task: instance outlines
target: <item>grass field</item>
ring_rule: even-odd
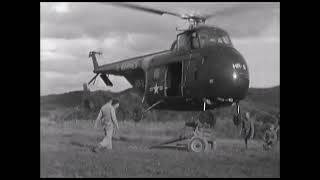
[[[92,129],[92,122],[88,121],[72,121],[60,123],[54,123],[42,117],[40,125],[40,146],[41,152],[40,156],[41,160],[40,176],[43,177],[280,177],[280,145],[269,151],[262,151],[261,142],[257,141],[250,141],[248,150],[244,150],[244,144],[241,140],[235,139],[217,139],[217,148],[214,152],[194,153],[183,150],[169,149],[148,149],[149,146],[154,144],[177,136],[183,126],[184,122],[170,122],[164,123],[150,122],[146,123],[120,122],[120,131],[115,132],[115,139],[113,142],[113,150],[99,153],[94,153],[89,149],[95,145],[102,139],[103,132]]]

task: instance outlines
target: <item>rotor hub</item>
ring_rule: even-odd
[[[191,16],[193,17],[188,17],[184,19],[188,20],[189,25],[189,29],[195,28],[196,27],[200,24],[205,24],[206,18],[195,16]]]

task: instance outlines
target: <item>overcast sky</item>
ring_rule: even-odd
[[[184,20],[171,16],[161,16],[118,7],[103,3],[55,3],[41,2],[40,13],[41,72],[40,76],[41,90],[41,95],[65,92],[82,89],[82,84],[90,80],[94,76],[92,62],[88,57],[89,51],[94,50],[103,52],[103,56],[97,57],[100,64],[109,63],[136,56],[157,51],[169,49],[177,33],[175,27],[186,27]],[[159,9],[181,13],[188,12],[197,12],[206,13],[219,12],[216,17],[209,20],[205,24],[218,26],[228,31],[234,45],[245,58],[249,66],[250,80],[250,87],[268,87],[280,85],[280,3],[176,3],[158,3],[152,2],[144,3],[140,2],[136,4]],[[126,89],[131,86],[124,78],[112,76],[111,80],[115,87],[106,87],[99,77],[96,84],[90,88],[94,90],[99,89],[117,91]]]

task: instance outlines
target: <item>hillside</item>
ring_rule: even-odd
[[[263,105],[271,107],[280,108],[280,86],[275,86],[277,87],[267,88],[252,88],[249,90],[247,100],[258,104],[259,105]]]
[[[128,89],[121,92],[115,93],[108,91],[95,91],[90,93],[85,99],[89,99],[90,103],[84,106],[91,106],[91,112],[85,112],[88,113],[92,113],[96,114],[100,107],[108,98],[115,97],[119,99],[121,103],[121,107],[119,109],[120,116],[123,116],[119,119],[129,119],[128,115],[134,115],[142,105],[141,102],[141,93],[134,89]],[[268,113],[276,114],[280,112],[280,86],[269,88],[250,88],[248,94],[247,98],[241,102],[242,108],[244,110],[248,110],[254,114],[258,111],[264,111]],[[82,103],[84,99],[83,95],[83,91],[74,91],[66,93],[53,95],[41,96],[40,101],[42,114],[45,112],[58,109],[61,110],[65,109],[65,110],[74,108]],[[225,108],[217,109],[213,111],[218,115],[223,116],[230,116],[234,112],[234,108],[227,107]],[[157,111],[155,115],[153,112],[152,119],[156,118],[157,120],[161,120],[162,118],[157,116],[162,115],[174,114],[177,112]],[[182,115],[185,114],[189,115],[189,113],[184,113],[178,112]]]

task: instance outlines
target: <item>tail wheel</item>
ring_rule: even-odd
[[[206,147],[206,144],[204,140],[198,137],[194,137],[196,138],[192,138],[189,144],[189,151],[197,152],[201,152],[205,151]]]

